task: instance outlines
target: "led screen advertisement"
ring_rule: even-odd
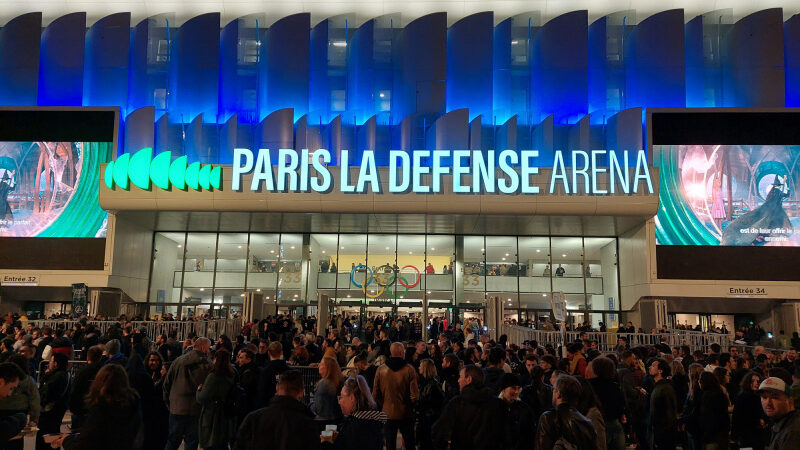
[[[659,245],[752,246],[800,246],[800,196],[798,192],[800,145],[773,145],[696,144],[692,145],[653,145],[660,172],[660,205],[656,220],[656,237]]]
[[[96,186],[100,163],[109,161],[111,150],[111,142],[52,142],[42,141],[10,142],[0,142],[0,236],[7,237],[105,237],[107,213],[99,207]]]

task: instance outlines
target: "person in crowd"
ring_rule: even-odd
[[[270,401],[269,406],[257,410],[247,415],[239,429],[233,450],[317,450],[321,448],[320,434],[318,426],[313,415],[301,401],[304,395],[303,378],[301,373],[296,370],[288,370],[280,375],[276,388],[276,394]]]
[[[434,446],[437,450],[449,448],[453,449],[476,450],[487,450],[502,449],[504,444],[504,438],[498,437],[497,432],[505,428],[505,405],[502,400],[492,395],[483,383],[483,372],[478,366],[468,365],[461,368],[458,382],[461,393],[447,403],[439,419],[433,426],[432,430]]]
[[[391,358],[387,360],[386,364],[378,368],[375,376],[373,394],[378,405],[388,418],[384,430],[387,449],[392,450],[396,448],[396,437],[399,430],[403,437],[407,448],[415,448],[413,407],[419,397],[418,380],[416,372],[413,367],[404,360],[405,350],[403,344],[395,342],[390,345]]]
[[[35,382],[28,372],[29,366],[25,357],[19,354],[14,354],[9,358],[8,362],[17,365],[24,374],[24,377],[20,377],[17,385],[10,395],[4,397],[0,395],[0,420],[22,413],[28,418],[28,424],[31,425],[37,424],[41,408],[39,392]],[[24,439],[16,439],[4,444],[0,443],[0,449],[5,450],[23,450]]]
[[[545,371],[541,366],[537,365],[532,368],[531,373],[531,383],[523,388],[520,395],[520,399],[527,404],[531,408],[533,417],[537,418],[545,411],[552,408],[552,386],[545,382]]]
[[[794,409],[794,405],[789,394],[789,387],[785,380],[775,377],[768,377],[759,385],[758,392],[761,398],[762,409],[772,422],[769,450],[779,450],[800,448],[800,412]]]
[[[532,409],[524,402],[519,399],[522,388],[520,379],[516,374],[510,373],[504,373],[501,378],[499,398],[503,400],[505,408],[506,420],[505,436],[506,440],[504,448],[511,450],[533,449],[535,442],[535,427],[532,425],[539,419],[534,417]]]
[[[444,395],[445,403],[454,397],[459,394],[459,387],[458,382],[461,365],[461,360],[453,353],[448,353],[443,356],[442,363],[442,368],[439,374],[439,378],[442,382],[442,387]]]
[[[616,381],[617,373],[614,362],[606,357],[597,357],[588,364],[586,373],[588,381],[599,400],[600,408],[605,426],[605,436],[606,440],[605,447],[611,450],[622,450],[625,446],[625,437],[623,423],[627,421],[624,394]]]
[[[433,424],[438,418],[444,405],[445,396],[438,378],[435,363],[430,359],[422,359],[419,365],[419,398],[415,409],[417,418],[417,441],[420,446],[420,450],[433,450],[433,444],[431,430]]]
[[[601,409],[601,403],[589,381],[583,377],[577,376],[575,379],[580,383],[581,389],[581,394],[577,404],[576,409],[591,422],[596,434],[596,446],[598,450],[607,450],[606,426]]]
[[[650,431],[652,435],[652,448],[657,450],[668,449],[674,449],[676,445],[677,423],[679,408],[675,391],[669,378],[671,374],[671,368],[664,359],[654,359],[650,364],[648,373],[655,383],[650,394],[649,414],[650,420]]]
[[[505,353],[503,349],[499,347],[494,347],[488,351],[488,363],[484,369],[484,384],[490,391],[494,395],[499,395],[501,388],[501,379],[505,372],[503,368],[505,363]]]
[[[367,383],[363,376],[349,377],[343,384],[338,400],[344,418],[333,435],[329,437],[322,436],[323,449],[340,450],[384,450],[384,435],[383,430],[387,417],[384,412],[377,410],[377,405],[371,394]]]
[[[580,342],[574,342],[567,345],[567,358],[569,361],[569,375],[576,375],[585,376],[586,367],[587,363],[586,360],[582,354],[583,346]]]
[[[700,378],[704,370],[703,365],[699,363],[693,363],[688,367],[689,389],[679,422],[684,426],[692,449],[701,448],[701,443],[702,429],[700,421],[700,407],[702,400],[703,391],[700,387]]]
[[[41,378],[39,393],[42,406],[38,425],[36,450],[48,450],[51,446],[43,441],[43,435],[48,434],[59,433],[62,421],[68,407],[69,390],[68,357],[63,353],[56,353],[51,356],[50,361],[45,373]]]
[[[28,418],[23,411],[7,412],[3,411],[0,415],[0,444],[5,448],[13,448],[11,447],[6,447],[12,440],[16,436],[20,433],[28,421]],[[25,378],[25,373],[15,364],[8,362],[0,363],[0,400],[4,399],[10,396],[18,386],[20,380]]]
[[[750,448],[762,450],[768,445],[769,438],[768,419],[762,408],[758,391],[761,379],[758,373],[750,371],[741,381],[739,392],[734,403],[731,425],[731,437],[741,448]]]
[[[322,358],[318,368],[320,379],[316,386],[313,399],[310,408],[315,415],[315,419],[322,430],[326,425],[337,424],[342,418],[342,412],[337,401],[337,394],[341,388],[342,384],[344,380],[338,364],[335,358],[330,356],[326,356]]]
[[[246,348],[241,348],[238,352],[236,359],[236,371],[238,383],[245,392],[247,403],[244,407],[245,416],[259,407],[259,385],[261,373],[255,362],[255,355],[253,351]],[[238,418],[238,423],[245,418],[243,416]]]
[[[267,349],[267,353],[269,357],[269,361],[264,364],[260,372],[258,384],[258,399],[257,406],[262,407],[267,406],[272,397],[275,395],[277,381],[280,375],[290,369],[283,357],[283,350],[282,345],[278,342],[272,342]],[[297,349],[306,350],[301,347]]]
[[[87,364],[77,372],[72,381],[71,392],[69,403],[69,407],[72,417],[72,424],[73,428],[80,428],[85,420],[88,409],[85,403],[85,399],[88,394],[91,385],[102,366],[100,360],[102,356],[103,349],[99,346],[93,346],[88,349],[86,355]]]
[[[198,426],[201,407],[194,396],[198,388],[204,381],[208,374],[211,365],[207,358],[210,347],[210,341],[206,338],[198,338],[194,343],[192,350],[174,360],[168,370],[163,383],[163,399],[169,410],[169,433],[165,450],[177,450],[184,441],[184,450],[196,450],[199,442]]]
[[[673,387],[675,390],[677,402],[679,410],[682,409],[688,395],[689,385],[689,379],[685,372],[685,369],[681,361],[673,360],[670,364],[672,375],[671,379]]]
[[[720,449],[727,448],[729,436],[730,424],[730,420],[728,414],[728,400],[726,395],[723,391],[716,376],[712,373],[704,370],[700,377],[699,384],[702,391],[702,396],[699,407],[700,419],[701,445],[706,446],[715,446]]]
[[[202,408],[199,419],[199,444],[205,450],[227,450],[236,433],[236,417],[226,407],[233,393],[235,385],[235,374],[230,362],[230,353],[226,350],[218,350],[214,356],[214,361],[205,380],[198,388],[195,398]]]
[[[101,368],[91,385],[85,401],[88,411],[84,424],[73,434],[64,434],[47,447],[56,448],[62,446],[66,450],[82,449],[91,450],[101,450],[111,448],[122,450],[133,450],[142,447],[143,442],[140,433],[142,422],[139,396],[130,386],[127,375],[123,367],[117,364],[107,364]]]
[[[590,450],[596,450],[597,437],[592,423],[576,409],[582,392],[580,383],[573,377],[566,375],[561,375],[556,380],[553,392],[553,403],[556,409],[546,411],[539,419],[537,434],[537,449],[551,449],[557,447],[566,448],[568,444],[575,448]]]

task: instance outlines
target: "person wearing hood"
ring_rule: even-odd
[[[533,449],[535,441],[535,424],[539,417],[533,417],[533,411],[526,403],[520,400],[521,384],[520,378],[516,374],[506,373],[501,376],[499,398],[504,402],[506,410],[506,441],[505,448],[511,450]]]
[[[498,439],[498,432],[505,429],[506,415],[505,403],[486,388],[483,383],[484,373],[478,366],[468,365],[461,369],[458,381],[461,393],[447,403],[438,421],[434,424],[432,429],[434,448],[443,449],[449,448],[463,450],[503,450],[505,442],[501,435]]]
[[[375,375],[373,393],[378,406],[388,417],[384,430],[387,449],[392,450],[396,448],[396,437],[399,429],[405,442],[406,448],[415,448],[413,407],[419,397],[418,380],[416,372],[413,367],[404,360],[405,349],[402,343],[396,342],[390,345],[390,357],[385,364],[378,369]]]
[[[322,436],[323,449],[342,450],[382,450],[384,441],[383,432],[387,417],[384,412],[377,410],[377,405],[370,392],[364,377],[358,375],[349,378],[345,381],[338,398],[338,402],[344,416],[343,421],[339,424],[336,432],[330,437]]]

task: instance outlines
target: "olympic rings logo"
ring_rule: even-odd
[[[352,284],[361,289],[365,296],[373,299],[379,297],[385,293],[385,291],[396,283],[406,289],[401,293],[389,289],[388,294],[395,298],[403,298],[411,288],[417,287],[421,279],[420,271],[415,266],[409,265],[404,266],[398,271],[387,264],[382,265],[376,269],[377,274],[373,273],[371,268],[363,264],[359,264],[352,269],[350,275],[350,279]],[[416,274],[416,281],[411,285],[401,272],[406,269],[412,269]],[[367,288],[373,281],[380,287],[380,291],[373,295],[367,292]],[[362,283],[356,282],[355,275],[362,267],[364,270],[364,279]],[[383,280],[380,275],[383,273],[392,273],[388,280]]]

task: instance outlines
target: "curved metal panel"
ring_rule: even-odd
[[[642,120],[642,108],[632,108],[621,111],[609,118],[606,130],[606,144],[605,149],[619,151],[625,150],[636,151],[644,149],[643,143]]]
[[[128,95],[129,54],[131,33],[130,26],[131,13],[118,13],[103,18],[90,27],[86,34],[83,86],[83,105],[88,106],[99,106],[120,105],[122,109],[121,114],[125,113]]]
[[[42,12],[34,12],[15,17],[0,29],[0,105],[34,106],[37,102],[40,44],[42,21]]]
[[[79,12],[66,15],[55,20],[42,32],[39,68],[38,105],[45,106],[78,106],[82,105],[82,99],[86,21],[86,13]]]
[[[260,117],[264,117],[280,109],[292,108],[297,119],[308,112],[309,65],[310,51],[310,13],[300,13],[283,18],[276,22],[267,30],[262,60],[263,73],[259,83],[259,101]]]
[[[571,12],[555,18],[545,24],[535,35],[532,51],[531,76],[531,90],[536,99],[532,101],[531,108],[534,120],[553,114],[557,116],[557,122],[568,121],[573,123],[588,112],[588,10]]]
[[[134,153],[139,150],[145,148],[155,148],[155,108],[151,106],[137,109],[128,114],[124,123],[124,146],[120,153]]]
[[[784,37],[786,101],[786,107],[796,107],[800,106],[800,13],[792,17],[784,23]]]
[[[753,107],[785,107],[785,87],[782,10],[777,8],[760,11],[752,14],[735,23],[726,40],[725,51],[722,55],[725,75],[723,79],[724,106]]]
[[[219,95],[220,13],[208,13],[193,18],[182,25],[177,31],[173,48],[170,73],[170,92],[168,106],[171,116],[178,117],[184,122],[188,122],[199,115],[203,115],[216,124],[217,120]]]
[[[451,111],[438,118],[432,125],[428,131],[426,137],[427,149],[432,150],[449,150],[466,149],[470,148],[469,135],[469,110],[465,108]]]
[[[626,84],[628,98],[626,104],[630,106],[667,107],[686,107],[686,77],[684,35],[684,13],[682,9],[674,9],[653,15],[638,24],[629,37],[629,45],[626,49]]]
[[[159,153],[165,151],[171,151],[173,156],[185,154],[184,143],[183,137],[185,132],[184,123],[175,123],[170,121],[171,118],[168,113],[164,113],[161,117],[156,120],[155,129],[155,142],[154,153]]]
[[[260,148],[270,149],[293,148],[294,136],[294,112],[292,108],[285,108],[272,113],[259,123],[255,137],[255,143]]]
[[[399,72],[395,78],[392,105],[392,121],[396,124],[412,113],[424,115],[432,119],[444,113],[446,106],[446,46],[447,30],[445,13],[433,13],[412,21],[402,32],[401,56],[399,61]]]
[[[351,15],[340,15],[323,20],[311,30],[310,41],[309,111],[322,116],[327,123],[336,115],[344,112],[347,108],[346,102],[347,96],[346,91],[348,87],[346,66],[349,41],[354,31],[351,27],[355,22],[355,17]]]
[[[239,18],[231,22],[223,28],[220,34],[219,106],[220,122],[226,122],[234,115],[238,115],[238,122],[245,123],[258,123],[257,86],[258,66],[261,56],[260,48],[263,41],[264,30],[263,25],[265,21],[263,15],[253,15]]]
[[[493,65],[493,22],[494,14],[490,12],[482,12],[464,18],[452,25],[447,31],[447,67],[446,106],[447,112],[462,108],[468,108],[471,120],[480,114],[491,113],[492,109]]]
[[[205,123],[203,119],[203,114],[198,114],[187,127],[185,125],[184,144],[185,152],[190,162],[199,162],[205,164],[218,161],[217,152],[219,144],[218,126],[216,122],[210,123]]]
[[[128,110],[133,110],[146,106],[155,106],[156,117],[160,117],[166,112],[169,86],[168,73],[171,54],[172,39],[174,30],[171,28],[172,14],[163,14],[148,18],[138,23],[131,32],[128,98]]]
[[[636,11],[628,10],[610,14],[597,20],[589,26],[588,40],[589,52],[588,56],[589,72],[589,109],[592,113],[592,120],[603,120],[626,107],[625,50],[629,36],[636,22]]]

